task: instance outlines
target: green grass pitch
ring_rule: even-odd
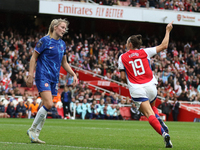
[[[126,150],[130,149],[135,150],[140,150],[147,149],[158,150],[165,149],[163,138],[157,133],[153,129],[148,122],[144,121],[132,121],[90,120],[65,120],[47,119],[43,128],[40,135],[40,139],[46,141],[46,144],[37,144],[31,143],[26,133],[27,129],[32,125],[33,119],[11,119],[13,118],[4,119],[0,118],[0,150],[67,150],[83,150],[87,149],[96,150],[117,150],[121,149]],[[191,122],[166,122],[169,128],[169,131],[173,145],[173,149],[184,150],[196,150],[200,149],[200,124]]]

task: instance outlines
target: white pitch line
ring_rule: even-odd
[[[99,148],[85,147],[70,146],[64,145],[57,145],[43,144],[36,144],[38,145],[50,146],[53,147],[51,146],[58,147],[64,147],[68,148],[81,149],[87,149],[102,150],[124,150],[122,149],[113,149]],[[10,142],[0,142],[0,144],[15,144],[22,145],[26,145],[29,143],[24,143]],[[35,145],[36,143],[33,144]]]
[[[95,130],[97,129],[102,130],[106,130],[104,129],[109,130],[129,130],[127,129],[112,128],[106,128],[92,127],[78,127],[64,126],[59,126],[59,128],[76,128],[81,129],[79,128],[86,129],[90,129]],[[16,126],[14,127],[19,126],[30,126],[30,125],[16,124],[0,124],[1,125],[12,126]],[[47,125],[46,126],[55,128],[55,126]]]

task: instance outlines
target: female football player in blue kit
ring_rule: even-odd
[[[67,32],[69,23],[66,20],[62,19],[53,19],[49,27],[49,30],[47,35],[40,39],[36,46],[30,61],[29,73],[27,81],[27,85],[28,87],[32,87],[33,83],[33,77],[35,66],[37,61],[35,80],[36,84],[37,87],[42,99],[42,106],[39,110],[33,122],[32,126],[28,129],[27,133],[32,142],[41,143],[45,143],[45,142],[38,139],[39,135],[43,125],[45,121],[48,110],[50,110],[53,104],[53,96],[56,96],[58,91],[59,74],[61,65],[66,71],[74,77],[74,84],[76,85],[78,80],[76,75],[67,62],[66,56],[64,55],[65,53],[66,47],[65,42],[61,39],[66,32]]]

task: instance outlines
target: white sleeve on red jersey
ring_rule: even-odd
[[[119,57],[118,62],[118,69],[120,70],[124,70],[124,66],[122,62],[121,57],[123,55],[122,53]]]
[[[149,59],[153,56],[157,54],[156,49],[156,47],[152,47],[150,48],[145,48],[144,50],[147,54],[148,55],[147,58]]]

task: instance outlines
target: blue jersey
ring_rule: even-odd
[[[57,40],[54,39],[49,36],[44,36],[44,37],[40,39],[35,48],[35,51],[40,54],[39,55],[37,60],[37,64],[36,71],[35,80],[42,79],[43,79],[56,83],[60,82],[59,81],[59,74],[62,60],[66,47],[65,42],[62,40],[61,39]]]

